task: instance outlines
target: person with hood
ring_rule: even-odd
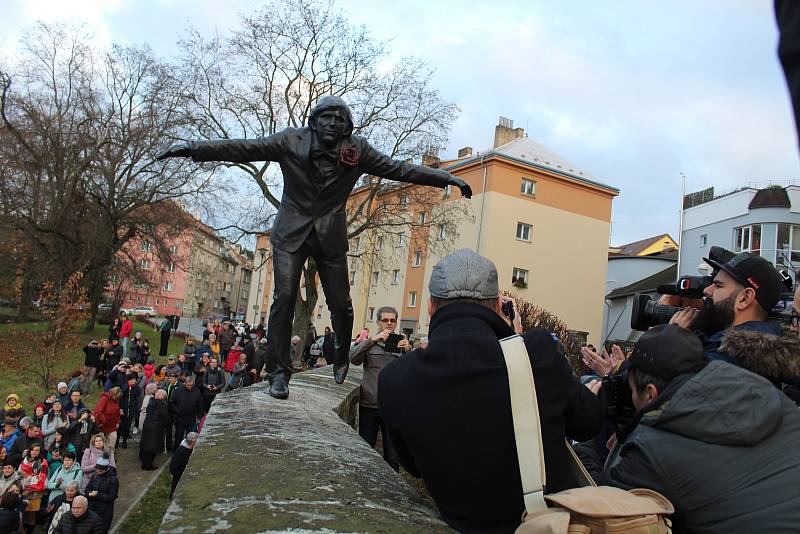
[[[65,453],[62,464],[57,467],[50,466],[50,472],[46,484],[46,489],[50,490],[49,497],[49,502],[53,502],[53,500],[63,493],[67,483],[75,481],[79,488],[83,481],[83,472],[79,463],[77,463],[75,453],[71,451]]]
[[[89,509],[89,501],[84,495],[75,496],[69,513],[64,513],[59,522],[53,530],[53,534],[102,534],[107,531],[102,517],[93,511]]]
[[[182,475],[187,465],[192,452],[197,440],[198,436],[197,432],[189,432],[184,440],[181,441],[180,445],[173,455],[170,462],[170,472],[172,476],[172,482],[170,496],[171,499]]]
[[[80,412],[78,418],[70,424],[69,431],[69,441],[74,446],[77,459],[83,458],[83,453],[90,445],[91,437],[101,431],[95,422],[90,410],[84,407]]]
[[[113,520],[114,504],[118,497],[119,487],[119,483],[115,467],[111,466],[109,456],[106,454],[98,459],[96,465],[96,471],[91,477],[85,489],[85,494],[88,499],[89,505],[89,509],[102,518],[105,533],[109,531]]]
[[[648,488],[659,492],[673,504],[676,512],[671,516],[674,532],[725,534],[732,532],[796,532],[800,519],[800,494],[796,487],[800,474],[800,450],[796,445],[800,436],[800,413],[794,403],[763,377],[721,360],[706,360],[701,342],[693,333],[673,325],[660,325],[643,334],[623,368],[627,368],[627,379],[636,415],[626,429],[617,433],[618,443],[606,464],[604,483],[625,489]]]
[[[106,442],[106,446],[113,452],[116,443],[117,435],[117,430],[119,425],[121,412],[119,401],[121,394],[121,390],[117,385],[108,391],[103,393],[95,408],[94,417],[95,421],[103,434]]]
[[[25,411],[19,401],[19,395],[15,393],[12,393],[7,396],[3,411],[6,412],[10,410],[17,410],[20,417],[25,417]]]
[[[149,358],[146,363],[143,367],[143,372],[145,379],[146,384],[148,384],[155,381],[154,376],[155,378],[155,361],[153,358]]]
[[[92,340],[82,349],[85,355],[83,366],[81,370],[82,374],[81,379],[81,392],[85,395],[89,395],[91,384],[95,377],[97,370],[101,364],[101,355],[103,350],[100,344],[97,340]]]
[[[70,423],[69,419],[63,408],[61,399],[56,399],[51,409],[45,416],[42,422],[42,434],[44,438],[44,446],[47,450],[53,442],[55,438],[56,431],[60,428],[68,428]]]
[[[103,456],[107,457],[111,467],[116,467],[113,451],[107,448],[104,438],[102,434],[95,434],[91,440],[91,446],[84,451],[81,462],[81,467],[84,477],[81,489],[81,493],[85,493],[85,487],[89,480],[94,474],[96,470],[96,464]]]
[[[166,402],[167,392],[163,389],[154,389],[153,395],[147,404],[145,416],[142,425],[139,456],[142,463],[141,470],[155,470],[153,463],[155,456],[165,451],[166,430],[172,423]]]
[[[346,255],[348,247],[345,204],[357,180],[365,174],[397,181],[445,188],[450,185],[458,186],[465,197],[471,197],[471,188],[467,183],[443,170],[394,160],[373,148],[365,138],[354,134],[352,112],[340,97],[329,95],[320,99],[310,114],[308,124],[303,128],[288,128],[264,138],[190,142],[175,145],[158,155],[157,160],[172,157],[190,157],[197,161],[278,161],[284,178],[283,198],[270,237],[273,246],[274,294],[268,325],[270,339],[269,366],[270,396],[287,399],[291,367],[289,356],[291,327],[302,268],[309,256],[315,259],[332,317],[333,330],[348,338],[337,340],[333,375],[337,384],[344,381],[349,365],[349,334],[352,330],[353,314]]]
[[[39,441],[31,444],[30,448],[20,464],[19,471],[23,481],[24,490],[23,495],[27,503],[23,517],[23,522],[26,528],[26,532],[31,532],[35,526],[37,514],[41,508],[44,493],[47,479],[48,469],[48,464],[42,453],[42,447]]]

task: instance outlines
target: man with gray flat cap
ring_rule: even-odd
[[[445,257],[434,267],[429,284],[431,316],[427,348],[414,350],[386,365],[378,378],[378,401],[381,418],[387,426],[401,466],[410,473],[423,479],[444,520],[458,532],[514,532],[525,508],[514,434],[507,369],[499,341],[521,331],[519,320],[514,324],[501,314],[501,305],[510,299],[499,295],[497,270],[491,261],[470,250],[462,249]],[[575,486],[564,441],[565,435],[578,440],[590,439],[600,431],[603,415],[599,401],[577,378],[548,331],[533,329],[522,334],[534,372],[547,477],[547,492],[555,492]]]
[[[472,197],[469,185],[445,171],[394,160],[374,149],[365,138],[353,134],[354,125],[350,109],[341,98],[329,95],[321,98],[311,113],[305,128],[288,128],[264,138],[190,142],[176,145],[159,155],[158,160],[173,157],[190,157],[195,161],[221,161],[236,162],[275,161],[279,163],[284,181],[282,198],[270,239],[273,246],[274,296],[268,320],[268,372],[271,396],[283,399],[288,398],[288,383],[291,375],[290,348],[291,327],[302,268],[309,256],[314,258],[330,311],[333,330],[337,333],[334,349],[334,376],[337,383],[343,383],[349,367],[349,337],[352,330],[353,312],[349,289],[347,258],[348,245],[345,207],[348,196],[361,175],[368,174],[392,180],[444,188],[449,185],[458,186],[465,197]]]

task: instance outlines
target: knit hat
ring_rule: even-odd
[[[59,382],[57,385],[57,390],[60,390],[62,387],[66,388],[67,387],[67,383],[65,382]]]
[[[110,463],[108,455],[108,453],[103,453],[103,455],[99,458],[98,459],[96,463],[96,468],[100,468],[105,469],[109,467]]]

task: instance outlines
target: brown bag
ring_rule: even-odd
[[[597,487],[582,465],[569,444],[565,444],[569,451],[573,469],[586,486],[545,496],[543,490],[546,480],[539,414],[533,375],[527,350],[521,337],[517,335],[500,340],[508,373],[515,437],[526,511],[521,524],[515,532],[519,534],[667,534],[671,532],[669,520],[664,517],[675,512],[670,501],[657,492],[646,489],[634,489],[629,491],[607,486]]]

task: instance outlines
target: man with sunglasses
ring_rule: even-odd
[[[796,336],[781,328],[779,323],[768,321],[769,311],[778,303],[784,284],[781,276],[767,259],[747,252],[742,252],[723,264],[710,259],[704,259],[717,273],[712,284],[704,290],[704,307],[700,310],[687,308],[675,315],[670,323],[689,329],[695,329],[700,336],[706,357],[710,360],[722,360],[744,368],[768,379],[780,388],[782,383],[795,383],[800,377],[800,345]],[[707,337],[698,331],[709,333]]]
[[[384,306],[377,310],[377,321],[378,333],[374,336],[363,341],[350,351],[350,361],[355,365],[364,365],[364,370],[361,387],[359,409],[359,435],[374,448],[379,428],[381,432],[384,454],[384,458],[395,471],[399,471],[399,462],[388,435],[386,427],[379,414],[378,405],[378,377],[381,371],[386,365],[400,357],[405,352],[409,350],[410,346],[405,336],[394,344],[390,342],[397,326],[398,312],[394,307]]]

